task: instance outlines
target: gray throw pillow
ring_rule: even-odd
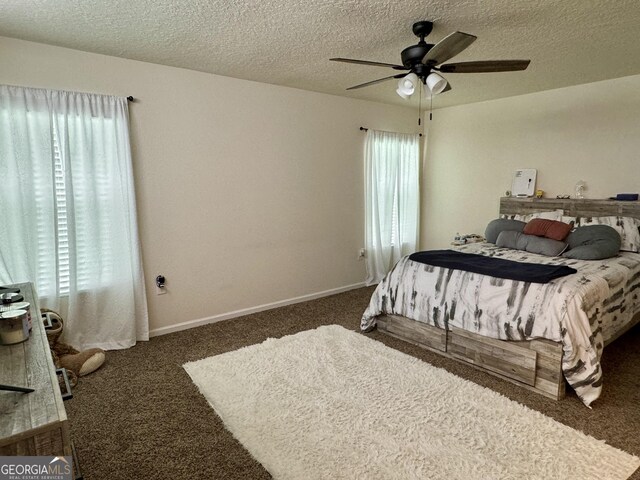
[[[516,249],[547,256],[559,256],[567,248],[567,244],[563,242],[547,238],[530,235],[515,231],[510,231],[504,230],[498,236],[496,243],[497,247]]]
[[[613,228],[607,225],[591,225],[579,227],[569,234],[567,241],[569,245],[569,249],[562,255],[568,258],[586,260],[598,260],[613,257],[617,255],[621,247],[621,238],[619,233]]]
[[[487,242],[496,244],[497,239],[499,234],[503,231],[513,231],[522,232],[526,224],[526,223],[521,221],[509,219],[500,218],[492,221],[487,225],[485,232],[485,238]]]
[[[601,217],[583,217],[579,219],[579,226],[607,225],[610,226],[620,235],[621,241],[620,250],[635,252],[640,252],[640,219],[630,217],[614,216],[605,216]]]
[[[496,241],[496,245],[501,248],[509,248],[519,250],[525,250],[527,242],[527,236],[521,232],[515,231],[505,230],[500,232],[498,236]]]

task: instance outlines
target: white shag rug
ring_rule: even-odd
[[[640,464],[640,459],[557,422],[492,391],[388,347],[361,334],[331,325],[251,346],[183,365],[187,372],[231,432],[275,479],[447,479],[577,479],[627,479]]]

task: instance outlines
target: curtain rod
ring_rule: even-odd
[[[134,101],[134,97],[132,96],[128,96],[126,97],[129,102],[133,102]]]
[[[362,126],[358,128],[362,131],[368,131],[368,128],[364,127],[363,128]],[[422,135],[423,134],[419,133],[419,136],[422,137]]]

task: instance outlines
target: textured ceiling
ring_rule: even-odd
[[[529,69],[523,72],[480,74],[446,74],[453,90],[434,99],[434,107],[462,104],[636,74],[640,74],[640,5],[637,0],[438,0],[315,0],[244,1],[213,0],[0,0],[0,35],[257,81],[389,103],[408,104],[395,94],[395,84],[391,81],[347,93],[346,87],[397,73],[389,69],[330,62],[330,57],[345,57],[400,64],[400,50],[418,41],[411,31],[412,22],[431,19],[436,24],[427,41],[434,43],[453,31],[458,30],[476,35],[478,40],[452,61],[522,58],[532,59]]]

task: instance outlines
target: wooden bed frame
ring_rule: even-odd
[[[377,328],[387,334],[450,358],[470,364],[477,368],[527,389],[557,400],[565,396],[565,380],[561,369],[562,355],[562,344],[544,339],[537,339],[529,341],[506,341],[494,339],[453,327],[447,330],[396,315],[386,315],[377,318]],[[578,217],[599,216],[626,216],[640,219],[640,202],[627,202],[611,200],[573,199],[542,199],[505,197],[500,199],[500,214],[527,214],[535,212],[562,209],[566,215]],[[640,322],[639,313],[626,327],[606,342],[605,347]]]

